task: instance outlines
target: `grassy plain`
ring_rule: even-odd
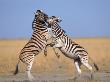
[[[56,57],[52,49],[53,48],[48,48],[48,55],[46,56],[43,55],[43,51],[35,57],[35,59],[32,70],[33,73],[47,73],[49,74],[53,73],[58,73],[62,74],[64,73],[70,75],[74,75],[76,72],[76,70],[74,66],[74,62],[73,60],[66,57],[57,49],[55,50],[59,52],[60,57],[59,59]],[[110,38],[77,38],[72,40],[74,41],[82,46],[88,51],[89,55],[99,67],[101,72],[110,72]],[[12,74],[14,72],[16,64],[18,61],[18,59],[20,51],[23,47],[28,41],[23,39],[21,40],[0,40],[0,75],[5,75]],[[20,73],[24,73],[25,71],[25,65],[22,63],[21,62],[19,67]],[[82,66],[83,71],[89,71],[84,67]],[[92,64],[92,61],[89,62]]]

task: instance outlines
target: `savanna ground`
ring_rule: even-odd
[[[81,39],[73,39],[74,41],[82,46],[88,51],[89,55],[94,61],[98,66],[100,70],[97,73],[94,68],[94,72],[95,71],[93,75],[93,79],[91,81],[90,76],[90,72],[83,66],[81,67],[83,74],[82,72],[82,76],[81,76],[74,81],[73,79],[76,74],[77,74],[76,70],[74,66],[74,62],[73,60],[68,58],[63,55],[62,54],[59,50],[55,50],[59,53],[60,57],[59,59],[56,57],[52,49],[53,48],[48,48],[48,55],[46,56],[44,56],[43,52],[36,56],[35,59],[32,70],[32,74],[33,74],[36,80],[36,81],[33,82],[109,82],[110,80],[110,38],[83,38]],[[25,40],[24,39],[20,40],[0,40],[0,82],[27,82],[27,79],[25,73],[25,65],[22,63],[20,63],[19,70],[20,73],[18,75],[14,76],[13,77],[13,73],[15,69],[16,63],[18,62],[18,58],[19,54],[20,51],[27,42],[29,40]],[[92,66],[92,62],[90,59],[90,63]]]

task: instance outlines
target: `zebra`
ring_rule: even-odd
[[[47,45],[55,48],[57,48],[67,57],[74,60],[75,65],[78,73],[78,76],[81,75],[82,72],[81,71],[80,66],[83,65],[87,67],[91,72],[91,79],[92,77],[92,71],[93,73],[92,68],[93,70],[92,66],[88,63],[88,58],[92,59],[88,56],[88,53],[83,47],[78,44],[74,42],[68,37],[63,29],[62,30],[58,23],[62,22],[61,21],[58,17],[53,16],[49,17],[46,21],[48,23],[48,27],[51,27],[52,32],[55,39],[54,42],[53,42]],[[94,66],[96,69],[97,70],[99,70],[98,66],[93,62]]]
[[[34,78],[31,73],[30,71],[31,71],[32,66],[34,59],[35,56],[39,54],[42,50],[44,50],[47,44],[47,40],[52,37],[51,36],[49,33],[49,31],[45,22],[45,21],[48,17],[48,15],[42,12],[44,11],[40,10],[37,10],[35,13],[35,17],[32,23],[33,34],[32,34],[31,38],[21,51],[20,53],[18,62],[16,66],[16,69],[14,73],[15,76],[18,72],[18,68],[20,60],[21,61],[26,65],[26,73],[28,77],[29,80],[34,80]]]

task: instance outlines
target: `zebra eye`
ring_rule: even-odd
[[[52,18],[56,18],[56,16],[52,16]]]
[[[63,21],[59,19],[58,22],[59,22]]]

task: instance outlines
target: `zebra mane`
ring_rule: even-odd
[[[67,32],[63,29],[61,30],[65,33]]]
[[[58,23],[59,22],[54,23],[56,24],[57,28],[61,29],[63,33],[65,33],[67,32],[63,29],[61,27]]]

